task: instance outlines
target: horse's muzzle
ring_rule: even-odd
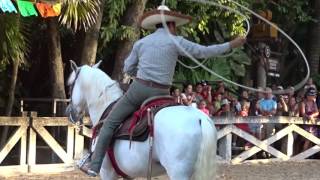
[[[72,122],[74,124],[75,124],[83,118],[83,117],[82,113],[79,113],[70,103],[66,109],[65,113],[71,123]]]

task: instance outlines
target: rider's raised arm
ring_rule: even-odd
[[[137,44],[136,42],[133,46],[132,50],[130,54],[126,59],[124,63],[124,65],[123,72],[126,73],[131,76],[135,76],[137,72],[138,59],[138,55]]]
[[[207,58],[212,57],[223,54],[224,53],[230,50],[231,50],[231,46],[229,42],[221,44],[206,46],[195,43],[188,40],[180,36],[178,38],[177,36],[178,44],[182,47],[177,47],[178,49],[179,55],[183,56],[187,56],[187,54],[180,48],[182,48],[191,55],[196,58]]]

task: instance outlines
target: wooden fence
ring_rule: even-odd
[[[233,117],[232,119],[222,118],[216,118],[216,124],[224,127],[219,130],[217,135],[219,140],[221,140],[220,147],[218,147],[220,150],[219,158],[224,161],[228,162],[232,164],[238,164],[244,162],[253,162],[262,161],[266,162],[275,161],[283,161],[294,160],[299,161],[304,160],[315,154],[320,151],[320,139],[299,126],[304,125],[320,125],[320,122],[316,122],[312,123],[301,118],[295,117],[281,117],[250,117],[246,118],[238,117]],[[268,124],[281,124],[282,127],[272,135],[265,138],[266,139],[261,140],[257,138],[251,134],[237,127],[236,124],[240,123],[246,123],[250,124],[252,123],[265,125]],[[311,141],[314,145],[310,148],[304,151],[297,154],[293,154],[294,144],[294,137],[293,132],[299,135],[305,139]],[[247,149],[245,149],[239,154],[233,154],[232,140],[232,136],[237,136],[252,144],[253,146]],[[259,151],[263,151],[273,156],[273,158],[265,159],[246,160],[256,155]],[[282,151],[271,145],[280,140],[282,144],[281,146],[282,148],[284,144],[286,148]]]
[[[34,173],[61,172],[75,169],[74,168],[75,161],[81,158],[85,147],[85,138],[88,137],[90,138],[92,133],[90,128],[84,127],[81,132],[64,117],[41,117],[32,116],[28,117],[0,117],[0,126],[8,126],[17,128],[8,140],[5,146],[0,149],[0,175],[2,172],[11,173],[25,173],[29,172]],[[221,126],[217,133],[219,141],[218,156],[221,161],[233,164],[237,164],[245,162],[270,161],[274,161],[303,160],[315,154],[320,151],[320,139],[300,127],[300,125],[312,124],[305,121],[301,118],[279,117],[268,118],[260,117],[250,117],[246,118],[236,117],[228,118],[214,117],[215,124]],[[238,123],[245,123],[282,124],[283,128],[279,130],[273,135],[261,140],[237,127]],[[47,149],[49,149],[59,158],[61,162],[38,163],[37,159],[44,156],[41,152],[41,147],[39,143],[40,138],[44,141]],[[293,146],[295,142],[294,133],[298,134],[302,137],[312,142],[314,145],[307,150],[296,154],[293,153]],[[20,152],[20,164],[5,165],[1,164],[15,146],[19,146]],[[233,136],[241,137],[244,140],[251,143],[252,147],[246,149],[241,147],[239,152],[236,147],[232,146]],[[55,137],[55,133],[49,132],[54,127],[66,128],[64,136]],[[255,155],[262,151],[271,155],[272,159],[260,159]],[[280,139],[286,147],[284,151],[276,148],[272,145]],[[312,125],[320,125],[318,121]],[[63,143],[59,142],[64,137]],[[47,159],[52,158],[48,155]]]
[[[29,125],[29,118],[25,117],[0,117],[0,126],[12,126],[17,127],[13,134],[8,140],[6,144],[0,150],[0,165],[8,155],[10,151],[14,148],[14,146],[18,144],[18,143],[20,139],[20,163],[15,165],[5,166],[0,166],[0,172],[9,172],[13,173],[18,172],[28,172],[28,167],[26,158],[27,156],[27,132]]]

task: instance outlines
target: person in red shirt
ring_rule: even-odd
[[[202,95],[203,90],[203,86],[202,82],[198,82],[197,84],[196,82],[195,91],[195,99],[197,104],[200,104],[200,101],[204,99]]]
[[[247,117],[249,113],[250,103],[246,102],[243,102],[241,105],[241,111],[239,112],[239,116],[243,117]],[[244,123],[240,123],[242,124],[237,124],[236,126],[241,129],[247,132],[250,132],[248,124]]]

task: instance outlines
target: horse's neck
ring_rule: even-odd
[[[108,88],[106,86],[102,92],[90,93],[91,95],[87,97],[87,104],[89,113],[93,126],[97,125],[100,119],[100,118],[105,110],[110,104],[114,102],[118,99],[123,95],[123,91],[120,89],[118,83],[115,84]],[[95,90],[94,87],[93,90]]]

